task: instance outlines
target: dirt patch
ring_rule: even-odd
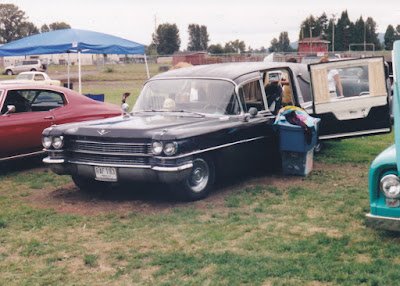
[[[55,188],[47,189],[32,190],[29,196],[24,197],[27,203],[35,207],[46,209],[54,209],[61,213],[71,213],[91,215],[114,213],[121,215],[125,215],[134,213],[139,214],[169,213],[176,208],[192,206],[198,209],[208,209],[211,207],[216,208],[225,206],[225,198],[231,194],[247,187],[259,185],[276,188],[282,190],[293,187],[304,187],[314,189],[320,189],[324,182],[316,180],[308,180],[307,177],[293,176],[284,176],[280,174],[262,174],[258,175],[246,176],[231,178],[226,178],[216,186],[215,191],[207,198],[203,200],[194,202],[184,202],[176,200],[165,185],[155,184],[131,184],[111,189],[104,190],[94,193],[85,193],[79,190],[72,182]],[[345,166],[337,167],[314,162],[314,167],[311,176],[316,176],[323,177],[325,173],[330,174],[337,172],[338,177],[344,176],[350,172],[359,180],[360,176],[367,174],[368,169],[363,167]],[[347,180],[345,181],[339,179],[337,182],[338,187],[352,183]],[[43,168],[38,168],[37,171],[43,171]]]

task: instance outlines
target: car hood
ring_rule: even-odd
[[[238,121],[238,118],[235,119],[229,116],[220,116],[193,114],[157,113],[136,114],[127,118],[120,116],[112,118],[75,124],[66,124],[51,128],[50,134],[55,135],[63,133],[66,135],[89,136],[98,136],[106,138],[156,138],[171,139],[189,136],[195,136],[196,134],[209,133],[213,129],[217,130],[226,127]]]

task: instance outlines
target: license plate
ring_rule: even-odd
[[[105,181],[117,181],[117,173],[116,168],[112,167],[105,167],[95,166],[94,168],[95,170],[96,180]]]

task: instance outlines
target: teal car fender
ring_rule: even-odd
[[[377,156],[371,165],[370,169],[369,178],[370,211],[370,213],[366,215],[366,225],[373,228],[389,230],[400,231],[400,207],[393,205],[393,201],[387,201],[386,198],[380,189],[380,182],[382,177],[389,174],[397,175],[396,146],[393,144]]]

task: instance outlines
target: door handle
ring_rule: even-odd
[[[54,118],[53,116],[47,116],[45,117],[44,118],[44,119],[51,120],[55,119]]]

